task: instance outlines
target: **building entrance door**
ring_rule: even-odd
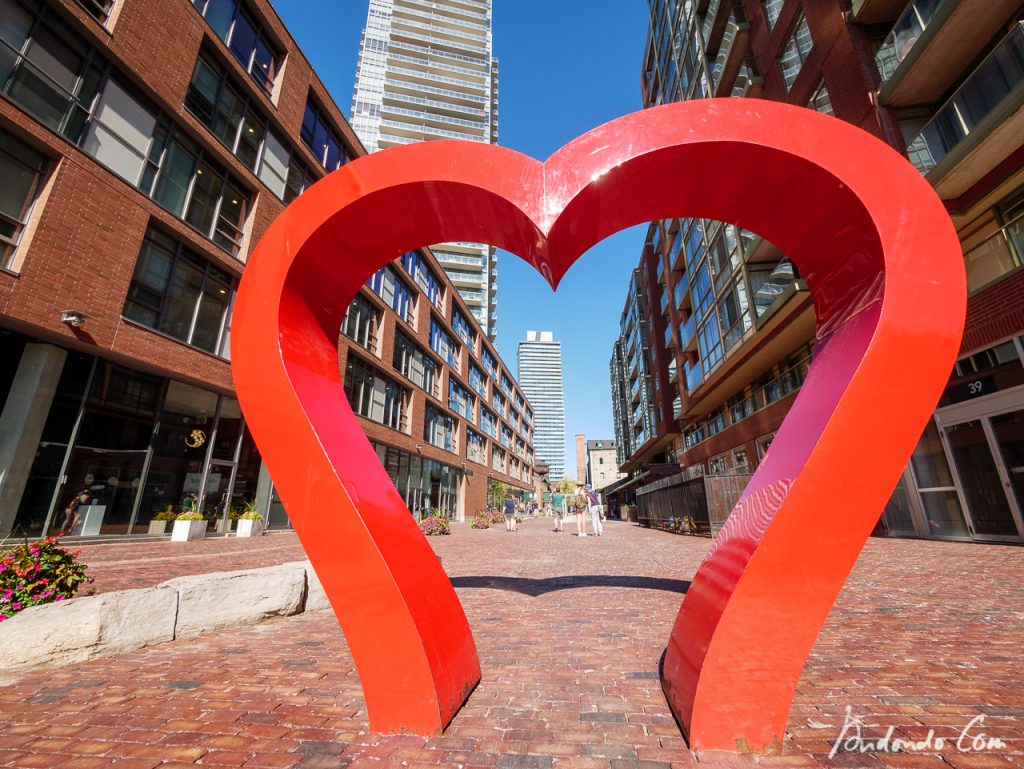
[[[1021,511],[1024,500],[1024,411],[1012,411],[948,424],[942,427],[943,438],[966,503],[965,511],[972,534],[976,539],[1003,541],[1019,541],[1024,538],[1024,522]]]

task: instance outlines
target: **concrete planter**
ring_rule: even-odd
[[[161,536],[165,535],[168,521],[162,520],[158,521],[154,520],[149,523],[148,532],[149,536]]]
[[[193,521],[183,520],[175,520],[172,532],[172,541],[187,541],[204,539],[207,528],[207,522],[204,520]]]
[[[263,529],[263,520],[238,519],[237,526],[236,536],[241,537],[256,537],[261,536]]]
[[[233,522],[230,518],[226,519],[221,518],[217,520],[216,529],[217,533],[227,533],[231,531]]]

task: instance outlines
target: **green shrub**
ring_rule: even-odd
[[[204,516],[200,511],[190,510],[181,513],[177,515],[175,520],[184,521],[195,521],[204,520]]]

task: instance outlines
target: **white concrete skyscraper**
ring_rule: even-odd
[[[489,143],[497,143],[498,61],[492,57],[491,0],[371,0],[360,49],[350,123],[369,152],[408,143],[439,139],[459,139]],[[497,280],[497,259],[495,249],[481,244],[459,242],[432,245],[434,253],[488,335],[495,337]]]
[[[524,393],[534,408],[535,420],[534,446],[537,462],[547,464],[550,468],[548,479],[553,482],[563,480],[565,472],[565,416],[562,359],[560,342],[554,341],[552,332],[527,331],[525,341],[520,341],[518,349],[518,381]]]

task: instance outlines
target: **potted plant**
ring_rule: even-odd
[[[450,534],[450,525],[447,517],[436,516],[432,515],[421,520],[419,524],[420,528],[424,535],[429,536],[441,536]]]
[[[470,528],[475,529],[488,529],[491,523],[489,515],[488,516],[485,512],[477,513],[471,520]]]
[[[174,526],[172,530],[172,541],[188,541],[200,539],[204,539],[207,528],[207,522],[202,513],[195,510],[190,510],[177,515],[175,519]]]
[[[162,536],[166,534],[167,522],[176,520],[176,515],[171,505],[168,505],[166,509],[154,515],[149,524],[148,533],[151,536]]]
[[[75,597],[80,589],[92,583],[93,579],[87,575],[86,565],[76,562],[81,551],[70,551],[58,545],[58,537],[50,536],[43,540],[30,542],[26,540],[23,544],[6,547],[6,540],[0,542],[0,623],[31,606],[63,601]]]
[[[260,536],[263,531],[263,517],[257,509],[255,500],[249,500],[245,502],[242,512],[238,515],[236,536],[241,537],[251,537]]]

